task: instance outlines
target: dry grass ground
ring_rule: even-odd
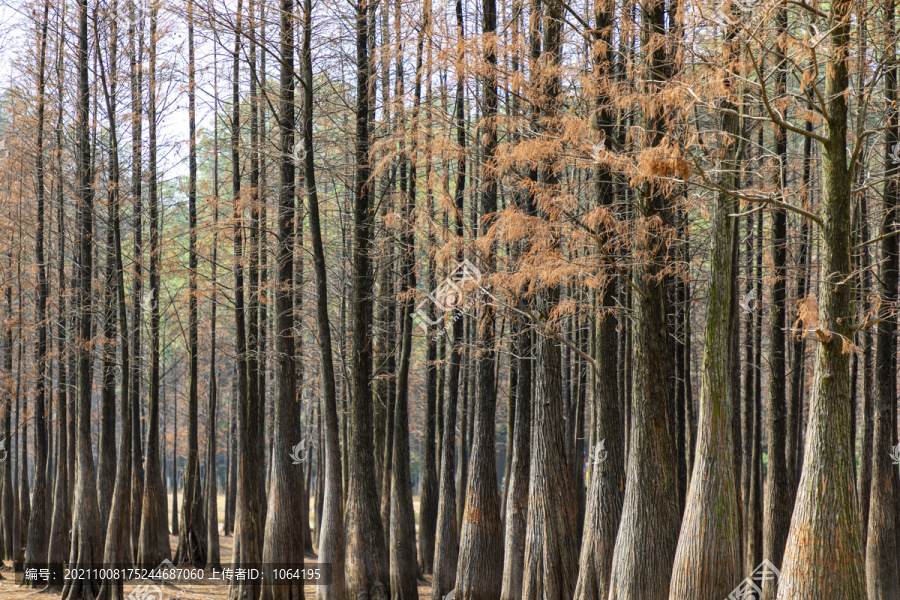
[[[201,585],[167,585],[163,587],[164,598],[152,598],[144,595],[143,600],[223,600],[227,597],[228,585],[222,582],[213,584],[206,583]],[[0,572],[5,579],[0,580],[0,600],[59,600],[59,593],[32,590],[16,584],[13,580],[13,573],[9,567],[4,567]],[[230,536],[220,536],[220,552],[223,566],[227,567],[231,560],[234,538]],[[431,596],[430,582],[419,586],[419,600],[428,600]],[[126,597],[144,582],[133,581],[125,584],[124,592]],[[224,520],[224,496],[220,495],[218,499],[219,524]],[[307,598],[315,597],[316,586],[308,585],[303,589]],[[170,544],[174,553],[178,541],[177,536],[170,536]],[[168,519],[171,524],[171,512],[172,498],[170,493],[168,500]],[[212,576],[211,571],[206,571],[206,579]],[[309,564],[315,563],[314,559],[305,561]]]

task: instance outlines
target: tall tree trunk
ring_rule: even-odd
[[[38,90],[36,172],[37,225],[35,247],[35,257],[38,264],[38,282],[37,305],[38,338],[35,353],[36,376],[34,402],[35,458],[34,484],[31,502],[32,516],[29,525],[25,555],[25,564],[32,567],[46,558],[49,528],[48,517],[47,479],[48,445],[45,408],[47,403],[46,383],[47,333],[47,304],[49,293],[46,259],[44,248],[45,236],[45,188],[44,141],[45,106],[45,72],[49,9],[49,0],[44,0],[40,29],[40,54],[38,70]]]
[[[131,564],[130,513],[132,477],[131,448],[130,358],[129,336],[126,306],[119,206],[120,172],[116,115],[116,45],[117,23],[113,21],[110,34],[110,81],[108,85],[101,55],[99,59],[101,64],[100,73],[109,122],[111,146],[110,153],[110,226],[113,234],[113,254],[116,300],[115,305],[122,351],[122,393],[120,402],[122,430],[114,487],[107,524],[104,551],[104,563],[110,565]],[[98,600],[123,600],[123,578],[110,578],[103,581]],[[95,38],[99,48],[99,34],[95,26]],[[111,8],[115,10],[117,4],[114,0]]]
[[[634,316],[633,345],[633,396],[626,473],[626,487],[621,520],[613,554],[610,598],[633,600],[668,599],[672,566],[678,539],[678,516],[672,434],[666,423],[670,412],[669,387],[666,372],[670,363],[667,355],[669,351],[665,286],[658,276],[664,251],[659,232],[648,231],[638,249],[647,257],[637,264],[634,280],[638,294],[632,296]],[[647,49],[645,70],[649,84],[655,87],[665,84],[667,50],[655,41],[655,37],[665,35],[665,4],[655,0],[642,8],[641,45]],[[664,227],[670,219],[669,199],[658,184],[646,183],[638,193],[638,218],[640,228],[648,228],[650,219],[661,219]],[[666,125],[663,105],[653,105],[645,116],[646,146],[653,147],[661,143]]]
[[[261,513],[260,466],[264,457],[259,455],[260,446],[257,442],[259,416],[256,369],[251,367],[247,328],[252,334],[256,329],[252,313],[245,304],[243,217],[245,205],[241,196],[240,167],[240,126],[239,66],[242,30],[241,23],[242,11],[241,0],[238,0],[233,58],[232,157],[234,201],[234,227],[236,351],[238,358],[237,444],[236,453],[238,485],[235,521],[233,563],[256,563],[260,558]],[[256,600],[260,590],[257,581],[235,581],[229,584],[228,600]],[[249,276],[251,289],[256,286]],[[251,3],[247,13],[253,14]],[[250,189],[251,203],[254,191]]]
[[[426,397],[423,451],[422,483],[421,488],[418,529],[418,568],[421,573],[430,575],[433,571],[438,503],[437,442],[438,432],[438,372],[443,363],[438,363],[438,341],[435,336],[436,328],[430,324],[426,329],[427,342],[426,359]],[[433,31],[432,10],[431,0],[423,0],[423,13],[418,42],[420,57],[423,43],[427,43],[427,55],[424,73],[427,89],[426,95],[425,130],[425,205],[428,211],[429,218],[427,248],[429,248],[426,281],[426,289],[434,290],[437,284],[436,261],[431,249],[435,247],[434,228],[434,195],[431,181],[432,167],[432,80],[433,71],[431,35]],[[419,97],[423,68],[418,64],[416,79],[416,102]],[[428,303],[427,311],[428,323],[434,323],[436,316],[434,303]],[[416,114],[416,124],[421,123],[421,115]],[[410,181],[415,183],[415,176]]]
[[[324,437],[324,461],[319,461],[319,468],[324,470],[324,485],[322,505],[321,528],[318,533],[318,560],[332,564],[332,583],[328,586],[317,586],[316,591],[317,600],[342,600],[346,597],[344,529],[343,513],[344,505],[336,384],[334,369],[331,330],[328,308],[327,276],[315,174],[313,135],[313,84],[311,47],[312,29],[312,0],[304,0],[302,58],[304,75],[301,130],[304,148],[303,165],[310,224],[316,292],[316,317],[322,374],[323,393],[320,402],[320,417],[323,421]]]
[[[143,307],[143,272],[142,129],[143,106],[142,98],[143,58],[143,13],[138,2],[129,1],[129,45],[132,136],[132,193],[134,209],[133,223],[134,239],[134,257],[132,291],[132,302],[131,347],[134,353],[130,376],[132,443],[132,462],[131,503],[131,531],[132,555],[137,558],[139,538],[145,471],[143,460],[143,448],[141,399],[142,362],[143,352],[141,330]]]
[[[625,445],[617,368],[617,323],[613,313],[618,292],[616,275],[608,271],[605,288],[600,293],[600,314],[594,326],[596,339],[592,354],[596,362],[593,380],[591,446],[588,456],[592,463],[589,468],[590,476],[580,557],[580,568],[574,596],[576,600],[607,600],[609,593],[613,552],[622,509],[625,484]],[[593,62],[601,77],[610,76],[614,60],[611,43],[614,16],[610,6],[601,0],[594,3],[595,43]],[[611,211],[617,197],[611,172],[599,165],[594,168],[593,189],[596,203]],[[595,103],[597,109],[594,126],[604,138],[615,136],[614,120],[609,95],[599,91]],[[615,232],[608,230],[600,240],[602,244],[610,243]]]
[[[823,286],[817,329],[818,345],[803,469],[785,552],[777,600],[797,600],[815,597],[841,597],[851,600],[862,600],[865,596],[862,546],[857,516],[849,393],[849,355],[843,346],[851,337],[851,259],[850,255],[851,175],[847,160],[847,120],[848,58],[850,50],[850,1],[840,0],[830,7],[829,53],[825,86],[826,117],[823,135],[823,223],[824,247],[822,273],[827,279]]]
[[[897,600],[900,596],[897,563],[898,544],[897,540],[898,526],[896,507],[898,500],[893,479],[897,479],[897,469],[889,461],[896,431],[893,413],[896,409],[897,393],[897,316],[894,308],[898,300],[898,271],[900,267],[900,243],[892,233],[896,231],[900,206],[900,184],[897,180],[900,162],[893,157],[900,142],[900,129],[896,104],[897,68],[895,61],[895,21],[896,2],[889,0],[885,6],[884,26],[887,54],[890,66],[886,67],[884,82],[888,124],[884,142],[885,154],[884,215],[880,232],[881,239],[880,302],[889,309],[876,325],[874,375],[875,389],[873,460],[870,500],[865,552],[866,589],[870,600]]]
[[[492,304],[486,298],[478,301],[476,328],[474,421],[471,459],[462,523],[456,588],[462,600],[493,600],[501,593],[503,568],[503,534],[500,513],[495,451],[496,384],[495,377],[495,312]],[[483,149],[480,236],[486,240],[496,219],[498,186],[495,159],[497,148],[496,120],[498,107],[497,82],[496,29],[497,13],[496,0],[482,0],[485,74],[483,78],[482,101],[483,121],[480,127]],[[483,271],[489,273],[497,270],[494,243],[484,246]]]
[[[165,502],[165,490],[160,469],[159,413],[160,409],[160,311],[161,293],[160,270],[160,220],[157,175],[156,122],[156,54],[158,5],[153,5],[150,14],[149,81],[149,102],[148,106],[149,142],[150,263],[150,287],[143,301],[150,310],[150,366],[149,383],[150,389],[144,487],[142,502],[142,512],[137,559],[138,564],[156,566],[165,559],[171,559],[171,550],[167,533]]]
[[[453,314],[452,319],[452,336],[448,382],[448,396],[446,402],[441,438],[439,498],[435,544],[434,575],[432,581],[432,600],[440,600],[455,588],[459,550],[457,511],[457,491],[454,480],[456,461],[456,428],[460,370],[462,357],[463,321],[460,314]],[[460,74],[456,82],[456,93],[454,115],[457,143],[462,150],[459,155],[454,185],[455,224],[454,231],[458,239],[463,237],[463,212],[466,177],[466,139],[464,113],[464,80]],[[461,63],[465,55],[462,0],[457,0],[455,4],[457,34],[459,42],[457,46],[457,60]],[[462,250],[457,248],[456,257],[457,261],[462,258]]]
[[[13,447],[7,453],[4,440],[4,444],[0,449],[7,454],[7,458],[3,464],[2,499],[3,516],[4,560],[14,561],[16,557],[17,523],[17,511],[14,484]],[[5,291],[7,309],[5,314],[7,326],[3,339],[4,345],[4,366],[3,371],[6,382],[11,380],[13,360],[12,307],[12,286],[10,282]],[[12,395],[7,387],[3,402],[3,428],[5,440],[10,440],[12,435]]]
[[[733,330],[739,323],[731,319],[736,275],[732,257],[736,220],[732,216],[736,203],[728,193],[720,191],[714,208],[713,227],[713,247],[710,259],[710,280],[705,331],[699,423],[696,455],[674,562],[668,599],[694,598],[705,600],[718,600],[727,596],[741,577],[740,525],[733,457],[734,446],[731,420],[734,404],[730,374],[736,366],[735,357],[729,348]],[[736,66],[739,56],[735,30],[731,28],[726,35],[725,52],[725,74],[726,98],[722,103],[722,129],[726,137],[721,187],[728,191],[737,188],[739,161],[744,146],[740,140],[740,116],[730,94],[734,92]]]
[[[777,208],[772,213],[772,311],[769,326],[770,355],[768,361],[770,375],[768,385],[769,396],[767,426],[768,448],[767,476],[765,489],[762,555],[780,569],[793,506],[786,460],[786,383],[785,360],[786,291],[787,214],[784,209]],[[782,198],[786,202],[787,172],[787,130],[782,127],[775,127],[775,152],[780,159],[774,183]],[[784,56],[784,42],[779,40],[776,77],[776,96],[781,97],[785,94],[789,67]],[[763,599],[774,600],[777,590],[777,580],[765,580],[763,587]],[[787,7],[780,7],[775,17],[778,31],[783,33],[787,26]]]
[[[415,299],[410,292],[416,290],[414,228],[415,181],[415,147],[409,152],[406,148],[405,116],[401,107],[397,114],[401,144],[399,157],[401,170],[400,187],[402,206],[400,297],[402,301],[400,317],[401,329],[401,349],[397,377],[393,426],[391,486],[388,541],[389,545],[389,570],[392,600],[418,600],[417,579],[415,517],[410,476],[409,411],[409,376],[412,345],[413,308]],[[397,98],[403,98],[402,52],[397,57]],[[400,1],[395,6],[396,32],[399,40],[400,28]],[[406,170],[410,154],[413,158],[408,190],[405,186],[407,182]]]
[[[206,567],[218,569],[221,565],[218,521],[217,462],[217,436],[218,432],[217,409],[219,392],[218,388],[217,355],[217,328],[218,286],[217,277],[219,201],[219,145],[218,128],[219,120],[217,116],[214,121],[213,176],[213,234],[211,258],[211,276],[212,292],[210,304],[210,345],[207,447],[207,477],[205,493],[206,503],[206,514],[207,548]],[[218,85],[217,54],[214,49],[214,82],[215,96],[218,97]]]
[[[278,119],[280,154],[280,184],[278,197],[277,276],[278,283],[275,294],[276,322],[275,333],[278,383],[274,417],[274,448],[283,448],[294,444],[292,437],[300,420],[300,405],[296,392],[293,301],[291,284],[294,276],[294,232],[296,192],[295,165],[293,159],[295,121],[294,110],[294,47],[293,26],[294,0],[282,0],[280,8],[280,85]],[[294,501],[305,493],[303,467],[288,462],[289,455],[279,450],[272,458],[272,485],[268,499],[262,560],[266,564],[303,564],[305,546],[303,539],[308,527],[309,515],[302,512],[303,503]],[[262,598],[275,600],[303,600],[303,582],[264,585]]]
[[[188,36],[188,80],[189,144],[189,180],[188,185],[189,239],[189,327],[188,335],[189,373],[187,451],[178,544],[175,554],[175,562],[201,566],[207,563],[207,535],[201,484],[198,433],[198,395],[199,373],[197,271],[198,267],[197,246],[197,166],[195,98],[194,23],[194,0],[187,0]]]
[[[92,239],[93,235],[93,194],[91,172],[88,59],[88,13],[87,0],[79,0],[78,53],[78,98],[76,115],[77,147],[76,163],[78,178],[77,194],[78,220],[77,284],[76,311],[78,321],[76,346],[77,360],[77,393],[76,416],[77,420],[75,500],[68,565],[74,568],[90,568],[100,561],[100,520],[90,434],[92,377],[92,359],[90,350],[92,302],[91,290],[93,265]],[[67,580],[62,593],[63,600],[92,599],[99,590],[99,582],[94,576]]]
[[[873,459],[874,427],[874,398],[873,357],[874,335],[870,328],[866,328],[861,332],[862,360],[861,358],[862,400],[861,412],[863,418],[859,433],[860,457],[860,469],[857,481],[857,492],[859,500],[860,523],[864,546],[868,543],[867,536],[869,517]],[[857,258],[858,264],[857,270],[860,274],[860,286],[859,295],[861,299],[860,313],[865,320],[871,307],[869,296],[872,288],[870,271],[871,261],[868,246],[862,248]],[[869,237],[868,216],[868,200],[863,194],[859,199],[859,238],[866,241]]]
[[[324,485],[322,505],[321,528],[318,533],[318,560],[332,564],[332,585],[316,587],[316,600],[342,600],[346,597],[344,529],[343,513],[344,505],[336,384],[334,368],[331,329],[328,306],[327,276],[315,174],[313,135],[313,84],[311,44],[312,32],[312,0],[304,0],[302,56],[304,74],[301,130],[304,148],[303,165],[312,244],[316,295],[316,319],[320,354],[323,392],[320,402],[320,418],[323,422],[324,438],[324,461],[319,461],[319,468],[324,470]]]
[[[346,532],[346,562],[347,594],[351,599],[365,593],[373,600],[383,600],[389,595],[387,553],[379,506],[374,469],[372,422],[372,329],[371,324],[373,276],[369,254],[372,244],[374,214],[370,188],[369,99],[368,16],[371,8],[368,0],[358,0],[355,4],[356,62],[357,73],[354,203],[354,211],[351,306],[351,385],[349,425],[352,429],[348,450],[348,490],[345,514]]]
[[[67,263],[65,252],[65,199],[62,182],[63,173],[62,158],[62,125],[63,111],[58,111],[56,128],[57,164],[57,176],[61,179],[57,191],[58,283],[57,304],[57,443],[56,472],[53,496],[53,504],[48,553],[48,563],[63,563],[67,557],[70,540],[71,505],[67,503],[68,495],[67,452],[68,382],[69,374],[66,363],[68,354],[67,333],[68,312],[66,308],[66,282],[65,267]],[[59,47],[56,66],[58,85],[58,101],[62,104],[63,92],[62,63],[65,28],[62,11],[59,18]],[[0,494],[0,513],[5,523],[11,523],[12,517],[7,515],[6,504],[7,483],[5,478],[10,461],[4,461]],[[4,536],[4,549],[8,543],[5,536],[7,528],[3,526],[0,530]],[[4,431],[7,438],[10,432]]]
[[[522,596],[523,600],[559,600],[572,598],[576,587],[578,550],[575,534],[577,508],[565,452],[564,396],[562,378],[560,345],[552,329],[556,327],[552,313],[560,302],[560,285],[548,285],[536,295],[536,310],[545,326],[538,328],[536,388],[529,488],[529,503],[527,521]],[[562,26],[563,4],[557,0],[551,0],[547,5],[543,23],[543,52],[534,67],[539,92],[542,96],[538,118],[547,117],[552,124],[559,116],[561,93],[559,67],[562,57]],[[547,160],[540,163],[540,194],[553,198],[561,192],[556,173]],[[548,210],[541,202],[540,217],[549,221]],[[552,250],[558,251],[560,240],[553,238],[550,242]]]

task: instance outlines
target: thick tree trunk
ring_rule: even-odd
[[[143,13],[138,2],[129,2],[129,44],[132,146],[132,195],[134,207],[133,225],[134,237],[134,257],[132,289],[132,307],[131,340],[130,347],[134,350],[130,376],[132,444],[131,519],[130,529],[132,555],[137,558],[145,473],[143,458],[143,449],[141,400],[142,361],[143,352],[142,341],[143,285],[142,148],[142,118],[143,114],[142,91],[143,61]]]
[[[213,211],[213,235],[211,261],[211,273],[212,293],[210,305],[210,346],[207,445],[207,476],[205,493],[206,503],[207,558],[206,568],[221,568],[218,519],[217,464],[217,435],[218,431],[217,414],[218,395],[217,340],[218,283],[217,279],[219,199],[219,143],[218,130],[219,118],[214,120]],[[215,96],[218,97],[217,59],[214,63]]]
[[[165,559],[171,559],[171,550],[167,533],[163,474],[160,469],[159,413],[160,409],[160,305],[161,298],[160,273],[160,228],[159,201],[157,189],[156,110],[156,63],[157,19],[158,7],[153,6],[150,15],[149,84],[150,88],[148,112],[149,130],[149,192],[150,214],[150,287],[144,299],[150,310],[150,371],[149,375],[150,395],[149,400],[145,482],[142,501],[142,513],[137,558],[139,564],[155,567]]]
[[[503,571],[503,536],[495,452],[496,381],[494,363],[498,360],[495,348],[495,313],[491,301],[484,297],[478,304],[476,327],[474,422],[473,427],[472,454],[467,485],[460,540],[460,550],[457,573],[457,596],[463,600],[495,600],[501,591]],[[498,106],[497,83],[496,29],[497,13],[496,0],[482,0],[485,74],[483,80],[482,100],[483,122],[480,128],[483,153],[480,236],[486,239],[496,219],[498,186],[495,164],[497,145],[496,115]],[[484,247],[483,272],[492,274],[496,269],[495,247],[492,243]],[[477,294],[480,290],[469,290],[469,294]]]
[[[323,391],[320,402],[320,416],[325,442],[316,453],[324,452],[324,460],[319,460],[318,470],[324,471],[320,480],[324,486],[321,505],[317,502],[317,517],[322,508],[320,528],[317,533],[319,561],[332,564],[332,582],[330,586],[316,586],[316,600],[342,600],[346,599],[345,560],[345,533],[343,517],[344,502],[336,386],[333,358],[332,337],[328,306],[327,276],[315,174],[313,131],[313,85],[311,45],[312,41],[312,0],[304,0],[304,8],[302,56],[305,81],[303,88],[303,108],[301,129],[305,151],[303,162],[315,278],[316,314]],[[317,483],[317,496],[320,491]]]
[[[786,459],[786,383],[785,360],[786,293],[786,257],[787,217],[785,209],[775,209],[772,213],[772,310],[769,325],[770,354],[768,361],[770,375],[768,384],[769,396],[767,423],[768,451],[767,476],[765,490],[762,555],[780,570],[793,506],[793,496],[790,489]],[[787,183],[787,131],[781,127],[775,127],[775,152],[780,158],[780,166],[776,173],[775,187],[781,192],[783,202]],[[783,43],[779,41],[779,67],[776,73],[776,97],[785,95],[788,65],[783,55],[784,51]],[[774,600],[777,590],[777,580],[766,580],[763,586],[763,599]],[[783,32],[787,25],[787,8],[780,7],[776,16],[778,31]]]
[[[58,285],[57,306],[57,430],[55,477],[48,554],[48,563],[62,563],[66,559],[70,541],[71,506],[67,503],[68,495],[67,452],[68,443],[67,434],[68,374],[66,362],[68,354],[66,325],[69,317],[66,307],[66,282],[65,267],[67,263],[65,252],[65,198],[62,185],[58,185],[57,190]],[[65,29],[61,14],[59,26],[59,50],[57,55],[56,70],[58,82],[57,96],[61,104],[63,96],[62,61]],[[0,483],[0,515],[6,523],[11,522],[11,516],[7,521],[6,502],[6,485],[5,474],[10,461],[4,461]],[[62,111],[58,111],[56,127],[56,149],[62,148]],[[57,176],[61,178],[63,173],[62,152],[58,151],[56,164]],[[4,535],[3,542],[6,549],[6,527],[0,525],[0,535]]]
[[[538,329],[536,387],[530,473],[522,598],[526,600],[561,600],[573,597],[577,578],[578,543],[575,532],[577,515],[577,508],[570,471],[567,466],[564,415],[564,393],[562,381],[560,344],[555,337],[552,313],[559,303],[560,290],[558,285],[549,285],[537,294],[536,310],[545,326]],[[543,49],[535,75],[547,108],[541,112],[552,120],[558,118],[561,90],[558,70],[562,57],[562,26],[563,4],[557,0],[551,0],[547,5],[543,25]],[[558,196],[560,188],[556,173],[548,161],[539,165],[541,195]],[[548,209],[542,207],[538,215],[549,221]],[[558,248],[559,241],[555,239],[551,243]]]
[[[40,29],[40,54],[38,70],[38,98],[36,168],[37,224],[35,245],[35,257],[38,264],[37,317],[38,325],[38,336],[35,352],[36,379],[34,401],[35,458],[34,483],[31,501],[32,518],[29,524],[25,555],[25,565],[32,567],[46,558],[49,526],[47,487],[48,440],[45,409],[47,404],[46,382],[47,334],[47,304],[49,293],[46,259],[44,248],[46,215],[45,206],[44,124],[45,120],[45,73],[49,7],[49,0],[44,0]]]
[[[822,272],[825,278],[816,331],[818,343],[804,464],[784,557],[778,600],[837,597],[858,600],[865,598],[862,546],[857,514],[849,392],[849,356],[844,345],[852,338],[850,240],[851,203],[850,176],[847,160],[847,119],[848,59],[850,42],[849,1],[841,0],[830,7],[830,16],[833,26],[828,35],[830,43],[825,93],[827,111],[824,134],[823,181],[823,223],[824,245]]]
[[[626,486],[621,520],[613,554],[610,597],[619,600],[664,600],[668,598],[673,561],[678,540],[679,516],[676,491],[673,432],[667,422],[671,413],[667,370],[670,366],[665,282],[659,278],[664,252],[660,226],[664,228],[671,218],[668,198],[656,183],[646,183],[638,194],[639,228],[653,228],[645,232],[637,249],[645,258],[638,263],[634,277],[637,293],[632,297],[634,316],[633,345],[633,396],[626,473]],[[643,47],[648,48],[646,59],[647,85],[661,86],[666,78],[667,50],[654,39],[665,34],[665,7],[663,2],[654,0],[643,7],[641,41]],[[663,105],[654,105],[645,117],[646,145],[652,147],[661,144],[666,125]],[[661,225],[650,225],[650,219],[663,221]]]
[[[459,383],[462,354],[462,342],[464,334],[463,318],[456,312],[452,317],[452,336],[448,382],[448,396],[446,402],[440,444],[440,476],[438,514],[435,544],[434,573],[432,580],[432,600],[440,600],[455,588],[459,550],[459,543],[457,519],[457,491],[454,480],[456,461],[456,438],[457,404],[459,396]],[[466,157],[464,149],[459,155],[454,187],[455,223],[455,235],[461,238],[463,234],[463,212],[466,177]],[[454,114],[457,142],[461,148],[465,148],[466,142],[464,112],[464,83],[461,75],[456,81],[456,99]],[[456,12],[457,34],[461,42],[464,35],[461,0],[456,0]],[[457,58],[461,61],[464,56],[464,43],[457,46]],[[456,260],[461,259],[461,251],[457,250]]]
[[[90,432],[92,377],[92,363],[90,350],[92,297],[91,290],[93,263],[92,240],[94,227],[93,220],[93,195],[91,171],[88,58],[88,11],[87,0],[79,0],[78,55],[78,95],[76,125],[77,136],[78,212],[77,293],[76,299],[77,329],[76,351],[77,355],[77,394],[76,415],[77,423],[75,500],[68,565],[74,568],[89,568],[100,562],[101,532]],[[92,577],[67,580],[62,593],[63,600],[93,599],[99,590],[99,581]]]
[[[669,599],[695,598],[699,600],[718,600],[726,597],[738,582],[741,574],[740,519],[735,480],[731,416],[734,404],[730,374],[735,367],[735,358],[729,348],[732,331],[738,324],[731,319],[736,273],[732,258],[735,224],[731,214],[735,210],[733,198],[722,191],[717,198],[713,220],[713,247],[710,259],[710,281],[705,332],[698,437],[695,460],[673,567]],[[740,132],[740,118],[731,97],[723,101],[725,111],[722,128],[728,140],[723,161],[725,174],[720,185],[727,190],[737,188],[738,161],[744,145],[737,140]],[[729,34],[726,49],[727,70],[724,84],[733,90],[735,62],[738,58],[737,45]]]
[[[885,35],[891,42],[888,46],[888,59],[892,61],[885,73],[885,97],[888,104],[888,127],[885,137],[885,154],[884,215],[880,232],[882,260],[879,281],[879,294],[882,305],[889,307],[876,326],[874,376],[875,390],[873,459],[865,552],[866,586],[869,600],[897,600],[900,596],[897,561],[899,527],[895,507],[898,501],[894,481],[898,469],[889,462],[896,433],[893,413],[896,409],[897,393],[897,316],[894,308],[898,299],[898,284],[900,265],[900,244],[895,234],[900,206],[900,184],[897,179],[900,162],[893,158],[900,136],[896,104],[897,67],[894,61],[894,23],[896,7],[894,0],[889,0],[885,8]]]
[[[354,202],[354,214],[351,305],[351,387],[349,425],[352,429],[348,449],[348,488],[345,514],[347,595],[351,598],[367,595],[373,600],[383,600],[389,596],[387,552],[379,507],[379,499],[374,470],[372,422],[372,329],[371,324],[373,276],[369,254],[372,246],[374,208],[371,202],[370,176],[369,105],[368,15],[371,8],[368,0],[358,0],[355,5],[356,61],[357,77]]]
[[[198,395],[199,375],[198,316],[197,195],[197,165],[195,97],[194,24],[194,0],[187,1],[188,36],[188,80],[189,144],[189,180],[188,184],[189,246],[188,352],[189,356],[187,455],[185,469],[183,494],[179,528],[179,540],[175,555],[175,564],[205,565],[207,561],[207,524],[204,518],[203,496],[200,477],[200,461],[198,435],[199,420],[198,415],[199,400]]]
[[[297,400],[297,389],[293,324],[294,320],[292,286],[294,274],[295,170],[293,156],[295,123],[293,70],[294,66],[293,0],[282,0],[280,6],[280,83],[278,119],[280,154],[279,166],[280,182],[278,198],[277,275],[278,283],[275,294],[276,322],[275,334],[278,384],[274,415],[274,448],[284,448],[295,445],[293,438],[300,419],[301,404]],[[289,455],[279,450],[272,457],[272,478],[267,510],[262,558],[264,564],[303,564],[305,546],[304,537],[308,528],[309,514],[302,511],[304,504],[295,500],[305,494],[303,466],[288,461]],[[262,598],[274,600],[302,600],[304,596],[302,583],[264,585]]]

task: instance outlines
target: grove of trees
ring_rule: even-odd
[[[896,0],[511,0],[0,0],[0,557],[9,567],[135,565],[329,565],[327,586],[236,578],[224,590],[230,600],[442,600],[547,600],[900,599],[900,450],[897,383],[900,292],[900,142]],[[123,600],[132,583],[95,574],[42,588],[66,600]]]

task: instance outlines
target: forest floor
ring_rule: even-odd
[[[129,600],[223,600],[227,598],[229,587],[227,583],[206,583],[199,585],[170,585],[162,586],[164,597],[159,597],[147,591],[142,594],[140,590]],[[29,589],[13,581],[13,573],[10,567],[4,566],[0,571],[4,579],[0,579],[0,600],[21,600],[25,598],[36,600],[59,600],[60,593]],[[220,553],[222,566],[227,568],[231,561],[234,539],[232,535],[224,536],[220,534]],[[430,577],[428,582],[424,583],[420,580],[418,589],[420,600],[429,600],[431,596]],[[133,580],[124,584],[124,594],[126,599],[145,582],[141,580]],[[315,597],[316,586],[308,585],[304,587],[304,597],[311,598]],[[224,496],[219,496],[219,514],[220,522],[224,520]],[[170,534],[170,544],[173,555],[178,543],[178,537]],[[171,524],[171,510],[172,502],[170,493],[168,505],[168,519]],[[315,564],[316,559],[308,559],[304,562],[308,565]],[[212,578],[212,572],[206,569],[205,574],[206,579]]]

